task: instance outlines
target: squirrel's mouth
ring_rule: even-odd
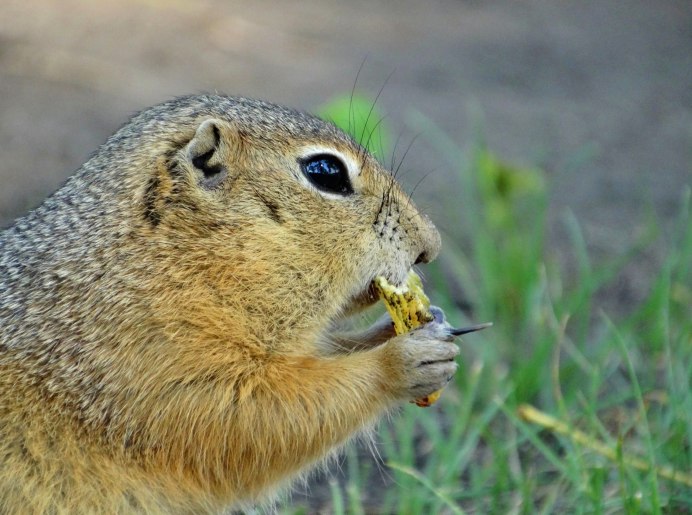
[[[347,316],[357,313],[377,303],[379,299],[379,295],[375,286],[374,278],[368,282],[365,288],[351,297],[347,302],[344,311],[344,315]]]
[[[350,297],[346,304],[344,311],[344,316],[349,316],[357,313],[375,304],[381,299],[375,284],[376,277],[381,276],[385,278],[389,282],[393,284],[400,285],[404,284],[408,270],[401,278],[396,274],[390,278],[390,274],[384,273],[372,277],[366,284],[364,288]]]
[[[358,313],[375,304],[381,299],[375,284],[376,278],[380,276],[385,278],[390,283],[396,285],[403,285],[406,281],[410,269],[401,267],[392,266],[390,267],[385,267],[355,288],[359,288],[347,300],[342,311],[342,316],[347,317]]]

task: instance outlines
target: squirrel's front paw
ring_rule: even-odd
[[[387,353],[388,373],[393,380],[388,386],[392,394],[399,398],[410,400],[426,396],[445,387],[452,378],[458,367],[453,359],[460,353],[457,345],[453,343],[454,337],[450,332],[451,327],[443,319],[436,316],[434,321],[406,333],[393,338],[386,343],[383,350]]]

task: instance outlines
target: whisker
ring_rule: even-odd
[[[356,126],[355,113],[353,109],[353,100],[355,91],[359,78],[361,72],[368,57],[368,55],[366,54],[358,69],[351,91],[350,96],[349,102],[348,131],[349,134],[355,137],[355,130]],[[352,123],[352,117],[353,119],[353,126]]]
[[[403,164],[405,159],[407,156],[412,147],[415,142],[422,134],[422,132],[416,133],[409,143],[399,163],[393,172],[394,179],[395,178],[396,178],[399,170]]]
[[[385,164],[384,162],[385,158],[385,155],[382,131],[381,129],[379,132],[378,130],[378,147],[379,153],[376,157],[378,161],[384,168]]]
[[[372,130],[369,133],[365,148],[368,151],[370,151],[369,148],[372,136],[378,129],[381,124],[388,116],[384,114],[378,121],[374,126]],[[381,141],[381,131],[379,131],[380,137],[380,143]]]
[[[383,83],[378,92],[372,104],[365,121],[363,127],[360,137],[358,141],[362,148],[362,143],[369,120],[376,105],[382,93],[388,82],[393,75],[396,70],[392,70]]]
[[[417,139],[422,133],[417,133],[411,140],[408,145],[399,163],[396,167],[392,172],[390,185],[387,191],[387,216],[391,215],[391,204],[390,200],[391,196],[391,192],[394,186],[398,174],[405,159],[413,145]]]
[[[391,172],[392,168],[393,170],[396,151],[398,147],[400,141],[403,135],[403,130],[401,130],[398,135],[397,137],[391,154],[389,167],[388,167]]]
[[[433,169],[423,175],[416,183],[412,189],[408,194],[408,198],[406,208],[407,211],[413,200],[413,196],[415,192],[418,187],[425,179],[431,175],[436,171],[437,171],[437,168],[433,168]]]

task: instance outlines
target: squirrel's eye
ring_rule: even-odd
[[[340,159],[335,156],[328,154],[320,154],[299,160],[303,172],[313,185],[322,191],[344,195],[350,195],[353,191],[346,166]]]

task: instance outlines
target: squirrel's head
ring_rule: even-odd
[[[195,285],[195,296],[209,295],[208,303],[217,302],[256,318],[258,324],[266,324],[268,317],[285,326],[321,325],[338,315],[374,302],[371,281],[380,274],[393,283],[402,283],[412,265],[433,260],[440,249],[440,236],[431,221],[420,213],[387,169],[341,130],[315,117],[263,102],[218,96],[189,97],[167,108],[167,116],[154,115],[155,124],[172,126],[150,162],[155,162],[140,183],[138,197],[139,228],[161,267],[161,273],[182,282],[181,290]]]

